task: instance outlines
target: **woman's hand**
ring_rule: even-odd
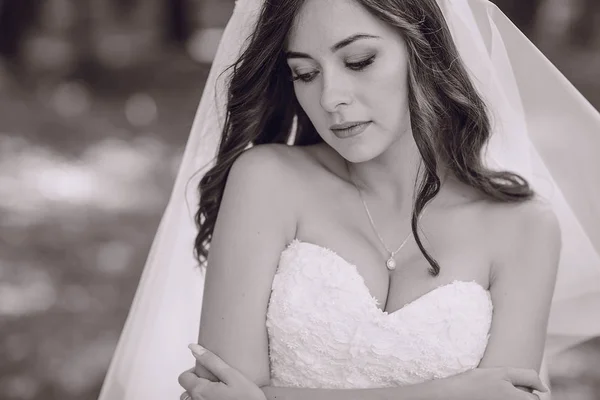
[[[217,378],[220,382],[213,382],[209,380],[198,377],[194,372],[194,368],[184,372],[179,377],[179,383],[186,391],[180,397],[181,400],[266,400],[264,393],[256,384],[248,379],[235,369],[231,367],[213,353],[198,345],[192,344],[189,347],[197,361]]]
[[[530,391],[548,392],[548,388],[543,384],[536,370],[515,368],[477,368],[461,374],[445,379],[438,381],[447,385],[442,389],[448,394],[447,399],[474,400],[539,400],[539,397]]]

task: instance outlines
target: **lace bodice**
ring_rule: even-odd
[[[332,251],[314,244],[294,240],[282,253],[273,284],[267,315],[267,326],[269,338],[272,386],[327,388],[362,388],[387,387],[419,383],[432,379],[448,377],[476,367],[483,356],[488,340],[492,314],[492,305],[489,292],[475,282],[456,281],[439,287],[392,313],[380,310],[356,267]]]

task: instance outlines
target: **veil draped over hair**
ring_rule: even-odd
[[[561,225],[563,246],[548,330],[546,357],[600,334],[600,144],[600,115],[566,79],[504,15],[496,6],[486,0],[438,0],[462,58],[474,82],[486,101],[492,114],[493,134],[486,154],[490,166],[517,172],[529,180],[535,190],[553,206]],[[198,202],[196,191],[199,180],[214,161],[224,121],[227,92],[227,75],[218,76],[236,60],[253,29],[263,0],[238,0],[233,14],[224,32],[204,90],[171,197],[153,243],[131,308],[103,385],[100,400],[176,399],[182,391],[177,382],[178,375],[195,363],[186,345],[197,341],[203,290],[203,274],[193,256],[193,247],[196,231],[194,216]]]

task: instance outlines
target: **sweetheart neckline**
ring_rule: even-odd
[[[294,238],[285,248],[282,253],[290,249],[294,245],[306,245],[320,250],[340,260],[352,270],[359,279],[360,283],[366,290],[368,294],[374,302],[375,308],[381,313],[387,316],[395,315],[408,307],[442,289],[458,284],[473,284],[488,295],[489,300],[489,289],[485,289],[484,287],[474,280],[468,281],[454,279],[452,282],[440,285],[430,290],[405,304],[396,310],[391,312],[381,309],[378,305],[380,302],[372,295],[370,290],[366,284],[356,265],[350,262],[336,252],[326,247],[310,242]]]

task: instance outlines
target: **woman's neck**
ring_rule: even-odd
[[[383,153],[374,159],[360,163],[352,163],[346,162],[349,180],[367,197],[372,198],[375,202],[393,208],[401,214],[411,214],[416,188],[416,183],[419,173],[419,166],[422,174],[425,168],[422,162],[422,158],[412,135],[409,133],[404,135],[395,142]]]

